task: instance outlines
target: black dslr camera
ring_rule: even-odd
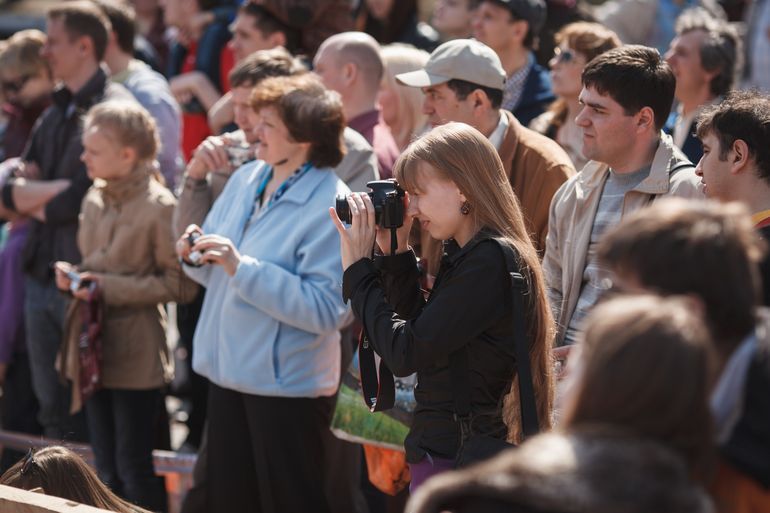
[[[375,208],[376,222],[381,228],[388,229],[395,229],[402,226],[404,221],[404,202],[405,192],[393,178],[389,180],[380,180],[367,182],[367,186],[372,190],[368,193]],[[349,206],[347,200],[347,196],[339,195],[336,199],[335,209],[340,220],[348,224],[352,224],[352,218]]]

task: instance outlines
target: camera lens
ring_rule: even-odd
[[[343,222],[347,224],[352,224],[352,218],[349,206],[347,200],[347,196],[341,195],[337,195],[335,202],[335,209],[339,218]]]

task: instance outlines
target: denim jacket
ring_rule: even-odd
[[[234,275],[230,278],[219,265],[208,265],[198,268],[184,266],[188,275],[208,289],[194,337],[193,368],[219,386],[249,394],[289,397],[316,397],[333,395],[337,389],[340,373],[340,348],[339,329],[347,313],[341,292],[342,269],[338,234],[328,215],[328,208],[334,204],[335,195],[350,192],[331,170],[312,168],[289,188],[275,203],[262,209],[248,222],[255,207],[256,189],[269,168],[262,160],[239,168],[234,173],[208,215],[202,227],[204,233],[221,235],[230,239],[241,254],[241,261]]]

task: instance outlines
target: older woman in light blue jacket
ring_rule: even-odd
[[[266,79],[252,94],[252,106],[259,115],[259,160],[236,171],[201,227],[189,226],[177,245],[188,275],[208,289],[194,339],[194,369],[211,381],[209,396],[208,480],[210,511],[329,512],[323,489],[323,436],[327,433],[340,374],[340,345],[338,329],[347,311],[341,297],[341,269],[338,234],[325,217],[336,195],[350,192],[331,170],[342,158],[341,134],[345,123],[338,94],[326,90],[312,75]]]

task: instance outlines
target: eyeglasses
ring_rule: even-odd
[[[568,63],[573,62],[576,58],[576,53],[569,49],[565,50],[560,49],[562,48],[557,47],[554,51],[554,59],[558,62],[564,63]]]
[[[32,77],[31,75],[25,75],[13,81],[0,81],[0,88],[3,92],[8,93],[18,93],[26,84]]]
[[[30,448],[24,459],[20,472],[21,475],[24,476],[28,474],[33,472],[37,464],[34,457],[34,449]]]

